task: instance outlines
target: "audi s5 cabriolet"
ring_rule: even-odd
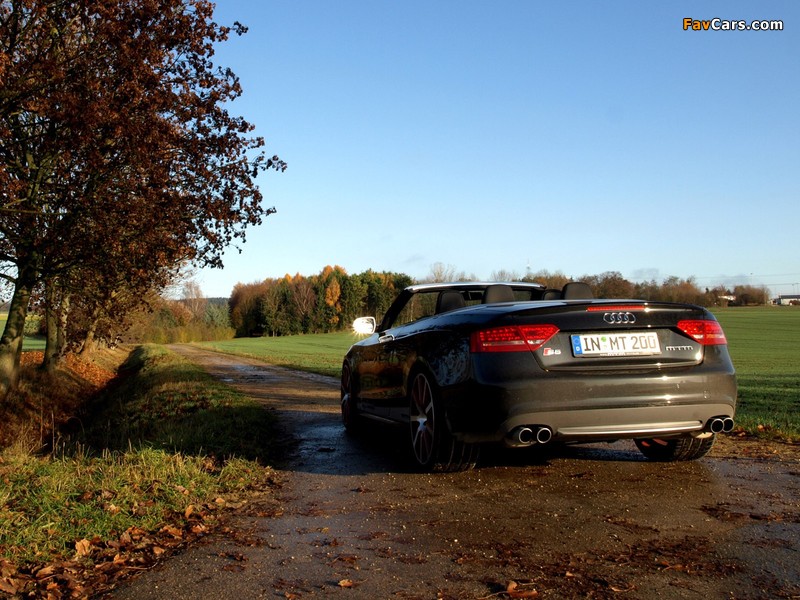
[[[408,442],[417,465],[424,470],[451,471],[473,468],[481,444],[502,443],[513,448],[553,442],[575,443],[631,439],[647,458],[660,461],[691,460],[704,456],[713,445],[716,434],[733,429],[737,387],[724,332],[712,314],[700,306],[624,299],[593,299],[588,284],[570,281],[562,290],[550,290],[533,283],[473,283],[417,284],[402,291],[378,324],[373,317],[359,318],[353,326],[368,336],[351,347],[344,359],[341,378],[341,406],[343,423],[348,432],[356,432],[375,420],[400,424],[408,428]]]

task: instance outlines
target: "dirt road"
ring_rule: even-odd
[[[401,437],[388,429],[355,441],[344,434],[339,419],[337,380],[268,367],[260,363],[184,347],[179,351],[275,412],[298,443],[290,462],[281,469],[277,504],[238,514],[230,529],[213,535],[117,589],[114,599],[187,598],[310,598],[314,597],[431,599],[526,598],[800,598],[800,449],[791,446],[722,439],[706,459],[689,463],[661,464],[644,461],[631,443],[565,448],[542,455],[505,452],[489,453],[475,471],[433,476],[409,471]]]

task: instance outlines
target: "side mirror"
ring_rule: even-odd
[[[362,317],[356,319],[353,323],[353,330],[356,334],[363,335],[370,335],[374,333],[376,329],[376,321],[374,317]]]

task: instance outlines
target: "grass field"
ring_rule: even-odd
[[[749,432],[800,439],[800,362],[794,345],[800,333],[800,309],[792,307],[773,307],[723,308],[715,311],[726,333],[739,382],[739,401],[737,423]],[[348,347],[358,339],[350,332],[330,334],[295,336],[272,338],[246,338],[201,344],[217,351],[256,358],[275,364],[338,377],[342,358]]]
[[[796,344],[800,330],[800,309],[793,307],[771,307],[724,308],[714,311],[726,334],[730,351],[737,373],[739,388],[739,404],[736,422],[748,431],[778,432],[795,440],[800,439],[800,361]]]
[[[45,342],[44,338],[37,336],[36,337],[26,336],[23,341],[23,350],[44,350],[45,346]],[[4,329],[7,319],[8,313],[4,312],[0,312],[0,332]]]
[[[341,371],[342,360],[347,349],[360,338],[349,332],[340,332],[327,334],[277,337],[245,338],[213,342],[203,342],[198,345],[220,352],[259,359],[272,364],[338,377]]]

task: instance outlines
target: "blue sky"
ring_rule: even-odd
[[[437,261],[485,280],[495,271],[561,271],[571,277],[617,270],[630,280],[695,276],[702,287],[718,283],[768,285],[774,293],[800,293],[800,59],[800,4],[791,0],[762,3],[601,2],[548,3],[529,1],[328,1],[219,0],[215,19],[221,23],[243,22],[250,32],[221,46],[215,60],[239,74],[245,94],[228,108],[252,122],[267,141],[267,151],[289,162],[286,173],[267,173],[259,180],[267,205],[278,209],[261,227],[250,229],[241,253],[227,251],[224,270],[201,270],[196,278],[207,296],[227,296],[235,284],[298,273],[315,275],[327,264],[339,264],[352,274],[368,269],[396,271],[423,278]],[[683,31],[683,19],[781,19],[784,31]]]

